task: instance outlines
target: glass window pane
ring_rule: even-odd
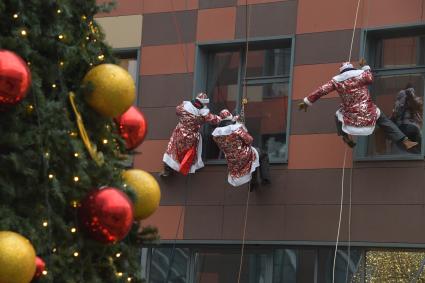
[[[396,106],[397,98],[401,90],[405,89],[409,83],[415,89],[415,93],[419,100],[423,100],[424,88],[424,75],[420,74],[413,74],[411,75],[403,75],[385,76],[377,77],[372,87],[372,94],[379,109],[389,118],[399,115],[404,119],[394,119],[398,127],[411,139],[420,143],[422,132],[422,111],[418,111],[411,108],[407,104],[392,114]],[[419,154],[421,150],[419,145],[415,150],[408,152],[400,145],[387,138],[382,129],[377,127],[374,134],[368,138],[367,152],[366,156],[373,156],[401,154]]]
[[[297,250],[287,249],[280,249],[274,251],[273,262],[273,283],[297,283],[297,278],[298,254]]]
[[[196,265],[195,269],[196,271],[195,282],[200,283],[233,283],[237,281],[240,263],[240,251],[228,251],[224,252],[200,252],[196,254]],[[243,266],[240,282],[251,283],[265,283],[267,274],[266,275],[267,254],[247,252],[244,257]]]
[[[424,59],[425,50],[424,41],[424,37],[417,37],[402,37],[396,38],[382,39],[381,46],[382,50],[381,51],[380,61],[378,67],[383,68],[405,67],[409,67],[423,65],[425,64]]]
[[[128,71],[132,77],[134,81],[135,82],[136,82],[138,74],[137,63],[137,58],[135,57],[133,58],[120,58],[119,63],[119,65]]]
[[[282,161],[286,156],[287,110],[288,112],[288,83],[268,83],[251,86],[247,86],[247,93],[248,103],[245,108],[245,121],[249,132],[254,139],[254,146],[258,147],[268,153],[270,161]]]
[[[236,108],[238,97],[238,82],[240,59],[240,52],[221,52],[219,53],[211,54],[208,64],[207,85],[207,92],[210,97],[210,103],[209,108],[213,113],[218,114],[222,109],[226,108],[233,112]],[[203,137],[206,159],[224,159],[224,155],[220,151],[212,139],[210,134],[214,127],[210,125],[206,125]]]
[[[277,76],[289,76],[290,68],[291,52],[291,48],[277,48],[275,49],[249,50],[248,54],[247,63],[247,77],[254,77]]]
[[[189,259],[189,249],[178,248],[174,249],[170,248],[153,248],[150,263],[149,282],[154,283],[183,283],[187,282],[187,270]],[[168,275],[168,281],[165,281],[167,277]]]
[[[349,251],[345,248],[339,248],[337,254],[335,265],[335,283],[339,283],[352,282],[354,276],[361,265],[362,257],[362,252],[360,249],[352,248]],[[329,248],[319,248],[318,251],[317,283],[331,283],[333,276],[333,268],[334,250]]]

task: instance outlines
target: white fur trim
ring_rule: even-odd
[[[164,152],[163,161],[165,163],[174,170],[178,172],[179,172],[180,168],[180,163],[174,160],[169,154],[165,153]]]
[[[197,149],[197,159],[196,163],[192,164],[189,173],[195,173],[195,171],[205,166],[202,160],[202,136],[200,135],[198,144]],[[169,154],[165,153],[164,152],[163,161],[165,163],[174,170],[178,172],[180,171],[181,164],[177,161],[172,158]]]
[[[196,163],[192,164],[191,168],[190,169],[189,173],[195,173],[195,171],[205,166],[202,160],[202,135],[200,135],[199,138],[199,140],[197,148],[197,158]]]
[[[234,178],[230,176],[230,173],[228,176],[228,183],[235,187],[240,186],[244,184],[249,182],[252,178],[252,173],[257,169],[255,168],[259,167],[259,155],[257,151],[254,147],[251,147],[251,148],[254,152],[256,156],[256,157],[251,166],[250,172],[247,174],[238,178]]]
[[[337,82],[341,82],[352,78],[360,76],[364,71],[365,70],[351,70],[340,74],[333,77],[333,80]]]
[[[312,106],[314,104],[310,102],[306,96],[303,101],[305,101],[303,102],[309,106]]]
[[[346,63],[348,64],[343,64],[345,65],[341,66],[339,70],[340,70],[340,72],[344,71],[344,70],[349,68],[353,68],[353,65],[350,63]]]
[[[188,112],[194,115],[198,116],[200,115],[199,111],[200,110],[196,108],[192,103],[193,102],[187,101],[183,101],[183,108]]]
[[[201,109],[199,109],[199,114],[203,116],[207,116],[210,112],[211,111],[207,108],[205,107]]]
[[[231,134],[240,128],[241,128],[242,124],[238,123],[230,125],[223,127],[219,127],[215,128],[213,132],[212,131],[212,136],[226,136]]]
[[[368,136],[372,134],[374,132],[375,126],[360,127],[356,127],[348,125],[345,125],[342,113],[338,110],[336,113],[338,119],[342,124],[342,129],[345,133],[356,136]],[[380,111],[378,107],[377,109],[377,117],[379,118],[381,112]]]
[[[371,70],[371,67],[368,65],[364,65],[361,69],[365,71],[370,70]]]
[[[209,99],[203,99],[197,98],[197,100],[198,100],[203,104],[208,104],[209,103]]]

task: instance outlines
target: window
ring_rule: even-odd
[[[374,73],[374,82],[370,89],[373,98],[380,110],[388,117],[393,119],[401,130],[411,139],[420,143],[423,135],[423,122],[422,124],[423,110],[415,113],[416,119],[410,119],[410,110],[406,107],[400,107],[398,112],[394,110],[399,93],[409,85],[414,88],[416,97],[417,95],[422,102],[424,97],[425,69],[425,30],[411,29],[402,31],[388,30],[383,30],[371,31],[367,33],[367,50],[366,55]],[[398,143],[393,142],[387,138],[382,130],[377,127],[374,134],[366,138],[362,138],[357,150],[358,157],[367,159],[410,158],[423,158],[423,150],[421,144],[413,150],[408,152]],[[393,114],[398,113],[398,116]]]
[[[200,53],[203,58],[199,58],[198,63],[202,65],[199,72],[206,75],[202,76],[198,87],[199,91],[206,90],[210,98],[210,108],[212,112],[218,114],[224,107],[234,113],[240,113],[245,93],[249,103],[245,106],[245,123],[254,140],[253,146],[258,147],[268,154],[271,162],[285,162],[287,158],[288,115],[291,77],[291,40],[282,40],[272,42],[254,42],[249,44],[248,54],[246,55],[245,44],[209,45],[200,47]],[[204,158],[210,161],[223,160],[224,156],[216,146],[210,135],[214,127],[207,124],[204,131]],[[246,94],[244,86],[244,76],[246,66]]]
[[[226,245],[219,245],[187,246],[177,245],[173,252],[172,246],[151,248],[148,254],[146,268],[148,276],[146,282],[155,283],[221,283],[236,282],[239,270],[241,253],[240,246]],[[240,281],[246,283],[331,283],[334,251],[333,247],[303,247],[293,248],[263,245],[257,246],[247,245],[245,250]],[[368,267],[371,271],[377,263],[372,260],[366,261],[365,249],[353,247],[348,251],[345,247],[338,248],[335,270],[335,282],[353,282],[357,283],[374,282],[364,280],[364,272]],[[425,253],[412,253],[409,258],[406,253],[406,260],[413,257],[417,260]],[[410,264],[406,263],[405,267],[413,268]],[[394,262],[387,262],[388,268]],[[418,269],[416,260],[416,271]],[[382,270],[382,265],[378,269]],[[399,269],[391,268],[395,271]]]
[[[138,49],[127,49],[121,50],[117,49],[119,50],[114,50],[114,55],[119,59],[118,64],[119,65],[129,72],[129,73],[133,79],[136,85],[136,98],[135,105],[138,105],[139,98],[137,94],[139,93],[138,89],[139,75],[139,53]]]

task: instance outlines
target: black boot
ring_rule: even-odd
[[[356,142],[355,142],[347,135],[343,135],[343,140],[350,148],[354,148],[356,146]]]
[[[172,176],[174,174],[174,170],[166,164],[164,162],[164,167],[162,172],[159,175],[160,177],[165,178]]]
[[[258,179],[257,174],[258,176],[258,170],[255,170],[252,174],[250,183],[249,184],[249,188],[250,192],[252,192],[256,190],[258,186]]]

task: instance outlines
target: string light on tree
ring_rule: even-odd
[[[127,279],[128,282],[131,282],[132,280],[131,276],[130,278],[129,276]]]
[[[72,228],[71,229],[71,233],[76,233],[77,229],[74,227]]]
[[[53,174],[49,174],[48,177],[49,179],[53,179],[54,177],[54,175]]]
[[[74,257],[78,257],[79,255],[79,253],[78,252],[74,252],[73,255]]]
[[[16,12],[13,16],[14,19],[17,19],[19,17],[17,13]]]
[[[20,32],[21,36],[27,36],[28,33],[27,32],[25,29],[22,29]]]
[[[52,85],[52,88],[56,88],[57,86],[54,82]]]
[[[102,143],[103,141],[103,144],[108,144],[108,140],[107,139],[103,139]]]
[[[48,222],[46,221],[45,220],[42,224],[43,227],[48,227]]]
[[[80,180],[78,176],[74,176],[74,179],[73,177],[74,182],[78,182]]]
[[[59,14],[62,12],[59,8],[57,11],[58,15]]]
[[[57,36],[59,37],[58,38],[61,40],[62,40],[66,37],[62,34],[61,34]]]
[[[121,253],[117,253],[116,256],[118,258],[120,258],[121,257]]]
[[[45,269],[42,273],[45,277],[48,273]]]
[[[79,157],[79,153],[75,152],[77,153],[74,153],[74,157],[78,158]]]
[[[122,277],[123,275],[123,273],[121,272],[117,272],[117,274],[115,274],[119,277]]]

